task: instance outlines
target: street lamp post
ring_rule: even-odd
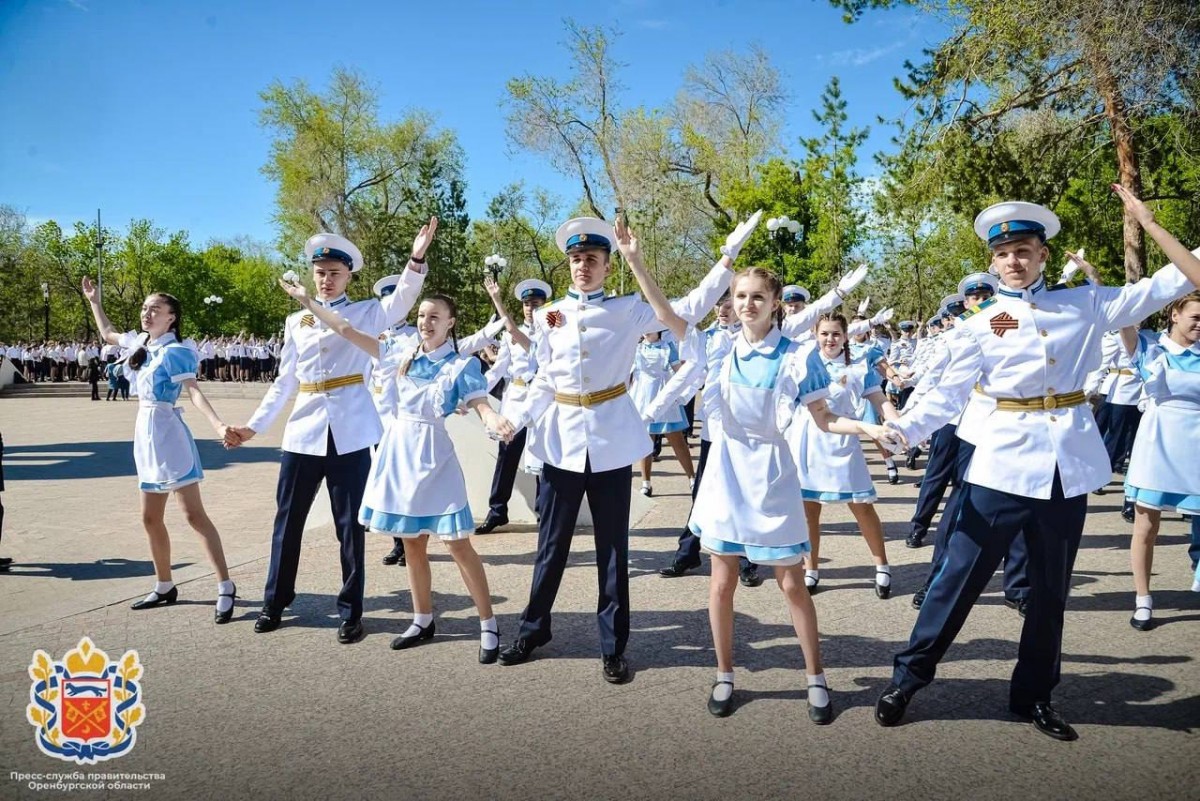
[[[49,283],[43,282],[41,286],[44,302],[44,341],[48,343],[50,335],[50,328]]]
[[[96,238],[94,242],[97,258],[97,300],[102,303],[103,281],[103,247],[105,243],[101,226],[101,220],[100,211],[98,208],[97,213],[97,219]]]
[[[223,298],[219,296],[211,295],[204,298],[203,302],[209,311],[209,327],[212,328],[212,310],[217,306],[223,303]],[[206,336],[211,335],[212,330],[204,332]]]
[[[770,218],[767,222],[767,228],[775,244],[777,265],[781,272],[783,268],[783,253],[785,245],[789,245],[797,241],[801,226],[799,222],[784,215],[777,218]]]
[[[486,257],[484,261],[487,270],[491,273],[494,280],[498,283],[501,271],[506,268],[508,263],[506,258],[496,253]]]

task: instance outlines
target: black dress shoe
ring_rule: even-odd
[[[174,604],[178,598],[178,589],[175,585],[165,593],[160,595],[156,592],[152,592],[149,596],[133,603],[130,608],[134,610],[139,610]]]
[[[602,657],[602,671],[603,677],[608,683],[619,684],[627,682],[629,678],[629,672],[627,664],[622,655],[606,655]]]
[[[905,464],[906,468],[910,470],[916,470],[917,465],[917,461],[921,454],[922,453],[920,448],[913,448],[908,451]]]
[[[480,664],[491,664],[496,662],[500,651],[499,644],[499,634],[498,629],[490,632],[497,637],[497,646],[494,648],[486,649],[480,646],[478,659]]]
[[[906,537],[905,544],[907,548],[914,549],[923,547],[924,543],[925,533],[913,532]]]
[[[1127,523],[1133,523],[1135,518],[1134,509],[1133,504],[1126,503],[1122,509],[1121,516]]]
[[[274,630],[278,628],[281,622],[281,613],[264,607],[255,622],[254,629],[256,633],[266,633]]]
[[[670,566],[662,568],[658,571],[660,576],[671,578],[680,577],[684,575],[688,570],[699,568],[702,563],[701,558],[697,557],[693,560],[674,560]]]
[[[1004,602],[1006,606],[1017,611],[1020,617],[1025,618],[1027,613],[1028,603],[1028,598],[1023,598],[1015,599],[1006,597]]]
[[[1036,702],[1028,707],[1010,704],[1010,711],[1016,716],[1030,720],[1038,731],[1050,737],[1063,741],[1073,741],[1078,739],[1078,735],[1075,731],[1049,702]]]
[[[13,559],[9,557],[0,557],[0,567],[7,567],[13,564]]]
[[[811,703],[811,697],[808,701],[808,715],[811,721],[818,725],[826,725],[833,721],[833,710],[831,698],[824,706],[818,707]],[[828,687],[823,687],[828,695]],[[810,692],[814,685],[810,685]]]
[[[717,681],[713,683],[707,705],[708,711],[713,715],[719,717],[727,717],[733,712],[733,697],[732,693],[733,683],[725,681]],[[729,685],[731,689],[729,697],[722,701],[716,700],[714,696],[715,689],[721,685]]]
[[[360,619],[355,621],[343,621],[340,625],[337,634],[337,639],[340,644],[349,644],[354,643],[362,639],[365,634],[365,629]]]
[[[234,591],[228,594],[222,593],[218,593],[218,599],[225,597],[230,598],[231,602],[230,608],[224,612],[217,610],[214,611],[214,619],[216,624],[226,624],[232,617],[234,607],[233,604],[237,596],[235,586]]]
[[[436,627],[436,621],[431,621],[428,627],[423,627],[418,624],[412,624],[419,629],[418,634],[406,636],[404,633],[392,640],[390,647],[394,650],[403,650],[414,646],[420,642],[428,640],[434,636]]]
[[[507,516],[496,516],[489,514],[483,523],[475,529],[475,534],[486,534],[490,533],[494,530],[509,523]]]
[[[741,584],[746,587],[758,587],[763,583],[763,579],[758,574],[757,566],[752,565],[740,571],[739,579]]]
[[[912,607],[919,610],[922,606],[929,589],[929,585],[925,584],[914,595],[911,602]]]
[[[393,565],[399,565],[404,566],[406,563],[406,555],[402,544],[396,544],[391,551],[382,558],[382,564],[390,566]]]
[[[1152,615],[1152,610],[1150,610],[1146,607],[1137,607],[1135,611],[1146,608],[1151,612],[1151,616],[1144,620],[1139,620],[1136,615],[1130,618],[1130,625],[1135,629],[1143,632],[1152,630],[1156,625]]]
[[[904,715],[911,697],[893,683],[888,686],[877,702],[875,712],[875,719],[880,726],[890,727],[899,725]]]
[[[508,666],[519,664],[529,660],[535,648],[540,647],[523,638],[519,638],[510,645],[501,650],[498,656],[498,660],[501,665]]]
[[[875,593],[879,599],[887,599],[890,597],[891,587],[890,583],[885,585],[879,583],[878,578],[881,575],[888,575],[890,578],[890,573],[883,573],[880,571],[876,571],[876,578],[874,586]]]

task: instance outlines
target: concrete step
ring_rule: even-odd
[[[31,398],[35,397],[58,398],[90,397],[90,386],[86,383],[69,382],[57,383],[42,382],[38,383],[13,384],[0,389],[0,397],[14,397]],[[270,384],[263,383],[211,382],[200,382],[200,386],[207,397],[212,398],[259,400],[264,396]],[[99,389],[101,396],[107,392],[107,382],[101,382]]]

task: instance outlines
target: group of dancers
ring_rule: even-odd
[[[686,425],[681,408],[695,394],[704,427],[690,516],[667,577],[698,566],[702,550],[711,556],[709,612],[717,669],[707,706],[718,717],[734,711],[734,594],[749,568],[772,569],[804,655],[809,718],[821,725],[834,719],[811,592],[819,586],[819,522],[824,504],[848,503],[872,557],[875,595],[889,598],[892,581],[861,438],[901,455],[957,422],[959,475],[940,548],[908,646],[896,656],[892,683],[877,701],[876,722],[896,726],[916,692],[928,684],[978,596],[1019,535],[1026,543],[1029,589],[1009,709],[1055,739],[1075,739],[1076,733],[1050,701],[1058,681],[1064,608],[1090,493],[1111,481],[1110,462],[1082,387],[1099,364],[1102,335],[1116,329],[1151,398],[1132,452],[1125,491],[1139,514],[1133,548],[1139,607],[1149,607],[1149,557],[1162,510],[1200,511],[1197,415],[1200,399],[1200,260],[1159,225],[1143,202],[1114,185],[1125,208],[1173,262],[1150,277],[1120,288],[1079,279],[1051,286],[1044,273],[1058,218],[1034,203],[1000,203],[981,212],[974,227],[993,253],[988,278],[965,287],[961,311],[923,354],[919,382],[910,358],[892,361],[865,337],[880,320],[848,320],[836,309],[866,276],[865,266],[847,275],[832,292],[785,315],[795,293],[766,268],[732,269],[761,214],[755,214],[729,234],[718,261],[690,293],[670,302],[644,265],[640,243],[626,223],[578,217],[559,228],[556,241],[569,262],[571,284],[557,300],[540,280],[517,286],[525,319],[512,321],[494,281],[487,285],[506,333],[499,358],[487,374],[459,348],[455,300],[441,293],[420,298],[415,327],[401,324],[421,294],[436,217],[417,233],[406,269],[368,300],[350,301],[345,290],[364,260],[345,237],[320,233],[305,244],[316,295],[292,279],[279,283],[303,307],[287,318],[276,379],[247,423],[230,427],[218,417],[196,383],[197,354],[180,342],[181,309],[174,297],[153,293],[142,306],[142,335],[114,330],[89,279],[82,284],[105,341],[127,347],[140,405],[133,444],[157,584],[135,609],[175,603],[163,509],[173,492],[207,548],[218,579],[216,622],[229,621],[235,596],[217,534],[200,501],[201,462],[175,402],[184,389],[228,447],[238,447],[268,428],[297,392],[284,430],[270,566],[255,632],[274,631],[293,600],[305,518],[322,479],[330,496],[341,559],[338,641],[347,644],[361,640],[366,529],[402,540],[414,608],[412,624],[390,644],[404,650],[436,636],[427,539],[440,538],[455,560],[480,620],[479,662],[516,666],[552,640],[552,611],[584,497],[591,508],[597,568],[597,617],[603,679],[620,684],[631,676],[624,654],[629,637],[628,532],[634,465],[651,455],[651,432],[672,436]],[[443,421],[461,409],[476,413],[500,449],[496,475],[515,469],[520,455],[538,476],[538,543],[529,599],[508,645],[503,647],[483,564],[470,542],[475,526],[462,471]],[[628,264],[642,294],[612,298],[603,290],[616,249]],[[884,397],[881,376],[913,383],[902,413]],[[1144,319],[1169,305],[1167,333],[1136,330]],[[508,522],[494,501],[481,530]],[[487,398],[499,380],[509,382],[498,411]],[[697,328],[715,307],[716,325]]]

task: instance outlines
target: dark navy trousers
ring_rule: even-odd
[[[508,514],[508,502],[511,497],[526,443],[527,429],[523,428],[509,443],[499,442],[497,458],[489,500],[489,516],[506,518]],[[535,495],[535,511],[540,512],[539,498]],[[540,479],[538,479],[538,496],[540,496]]]
[[[621,655],[625,649],[630,629],[628,562],[628,538],[632,472],[631,466],[593,473],[589,462],[582,473],[560,469],[548,464],[544,466],[538,502],[542,511],[538,532],[538,545],[529,602],[522,615],[518,637],[537,647],[551,640],[551,613],[568,559],[579,510],[586,495],[592,516],[598,584],[597,621],[603,655]]]
[[[679,537],[679,543],[674,557],[674,561],[693,562],[700,558],[701,547],[699,536],[693,533],[686,522]],[[691,492],[693,504],[699,490],[709,451],[711,446],[711,442],[701,438],[699,459]],[[740,570],[745,570],[753,565],[745,556],[739,558]]]
[[[955,487],[952,491],[944,509],[935,535],[933,552],[927,585],[931,582],[945,559],[948,545],[960,512],[963,496],[962,489],[965,484],[965,475],[974,451],[974,445],[954,436],[958,443],[953,466]],[[1015,601],[1028,600],[1030,592],[1028,569],[1029,554],[1024,533],[1019,533],[1014,537],[1004,560],[1003,592],[1006,599]]]
[[[1200,562],[1200,514],[1191,515],[1190,542],[1188,553],[1191,563],[1192,569],[1195,570],[1198,562]],[[0,521],[2,521],[2,510],[0,510]]]
[[[926,535],[945,493],[951,482],[956,480],[955,467],[960,441],[956,434],[956,424],[950,423],[935,432],[930,439],[930,451],[920,490],[916,508],[911,521],[911,534],[922,538]]]
[[[277,508],[264,603],[265,607],[280,612],[294,602],[296,578],[305,523],[321,481],[325,481],[331,504],[339,550],[343,585],[337,596],[337,608],[342,621],[357,622],[362,615],[365,580],[364,554],[365,548],[364,527],[357,520],[370,470],[371,458],[369,447],[338,455],[331,432],[327,441],[327,453],[323,456],[283,452],[277,489]]]
[[[1110,403],[1106,400],[1100,404],[1096,414],[1097,427],[1101,432],[1113,472],[1130,454],[1142,414],[1135,405],[1127,405]]]
[[[1029,551],[1030,598],[1010,688],[1010,704],[1023,707],[1048,700],[1059,681],[1063,618],[1073,567],[1082,534],[1087,508],[1087,495],[1064,498],[1060,478],[1056,475],[1050,500],[1033,499],[967,483],[961,490],[961,506],[943,564],[937,569],[906,648],[895,656],[893,682],[910,695],[933,681],[937,666],[967,619],[969,612],[1018,535],[1024,533]]]

